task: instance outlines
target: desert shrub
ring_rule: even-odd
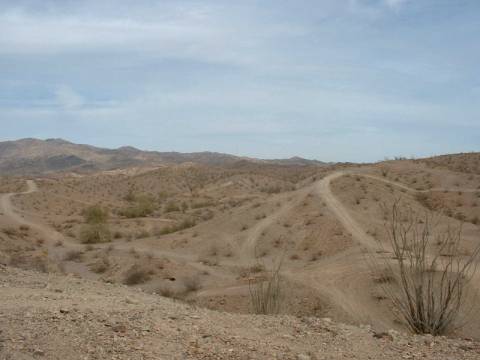
[[[154,199],[151,195],[147,194],[142,194],[134,197],[133,205],[123,209],[118,210],[119,215],[124,216],[128,218],[133,218],[144,217],[152,214],[156,209],[156,204]]]
[[[95,273],[102,274],[106,272],[110,267],[110,262],[108,258],[106,257],[104,257],[100,259],[93,263],[89,265],[90,270],[94,272]]]
[[[105,224],[108,218],[108,211],[104,209],[98,205],[94,205],[84,209],[82,214],[86,223],[91,224]]]
[[[45,273],[49,271],[48,258],[45,253],[40,254],[33,256],[29,256],[19,252],[14,253],[10,254],[9,261],[9,265],[11,266],[29,270],[33,270]]]
[[[277,194],[281,192],[282,192],[282,188],[278,185],[268,185],[270,186],[266,186],[260,189],[260,191],[264,192],[268,194]]]
[[[250,280],[249,283],[250,300],[252,311],[257,314],[278,314],[281,308],[283,297],[281,289],[281,280],[280,271],[282,263],[281,261],[276,268],[270,271],[265,272],[265,278],[259,281],[254,280]]]
[[[68,250],[64,257],[65,262],[66,261],[77,261],[75,262],[81,261],[83,256],[83,252],[79,250]]]
[[[198,291],[201,287],[200,278],[197,276],[193,276],[191,277],[185,277],[183,280],[183,284],[185,288],[186,292],[193,292]]]
[[[390,213],[390,218],[387,224],[387,231],[394,257],[394,262],[385,261],[388,277],[379,279],[386,296],[392,301],[397,315],[402,319],[413,332],[440,335],[446,333],[457,321],[466,301],[469,282],[474,273],[480,250],[480,245],[470,255],[466,257],[461,253],[460,246],[462,238],[461,228],[448,228],[440,232],[435,214],[427,213],[423,216],[419,216],[410,208],[395,200]],[[432,244],[436,244],[439,249],[435,250]],[[442,253],[449,255],[441,257]]]
[[[109,228],[104,224],[86,224],[81,228],[79,236],[80,241],[85,244],[101,243],[106,242],[111,242],[111,234]]]
[[[175,201],[172,200],[168,202],[167,203],[164,208],[164,212],[167,213],[171,212],[180,211],[180,208]]]
[[[123,283],[127,285],[135,285],[144,283],[150,279],[150,275],[148,270],[141,266],[137,264],[135,264],[129,268],[125,274],[124,278]]]
[[[130,187],[127,193],[124,197],[124,200],[128,202],[132,202],[135,201],[136,198],[134,188],[132,187]]]
[[[183,219],[179,224],[167,226],[163,228],[158,231],[158,235],[164,235],[172,233],[189,228],[190,228],[196,225],[196,224],[195,220],[191,219]]]
[[[19,235],[19,231],[16,228],[12,227],[9,227],[2,229],[2,232],[6,235],[10,237],[16,236]]]
[[[389,168],[384,166],[380,168],[380,170],[383,177],[387,177],[387,176],[389,172]]]

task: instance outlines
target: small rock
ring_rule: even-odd
[[[44,351],[40,349],[36,349],[36,351],[35,349],[33,353],[34,355],[35,356],[43,356],[45,355]]]

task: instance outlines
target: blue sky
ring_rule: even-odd
[[[295,155],[329,161],[373,161],[398,155],[417,156],[480,150],[480,0],[296,0],[188,1],[118,0],[76,1],[70,0],[0,1],[0,140],[28,137],[61,137],[72,141],[110,147],[130,145],[145,149],[186,152],[207,150],[267,158],[289,157]]]

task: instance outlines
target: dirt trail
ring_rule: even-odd
[[[364,290],[368,285],[368,273],[372,271],[365,256],[362,252],[361,247],[366,247],[369,253],[380,248],[377,242],[363,230],[362,226],[355,221],[345,206],[335,197],[330,188],[331,181],[347,174],[366,177],[392,185],[410,192],[423,192],[394,181],[368,174],[345,172],[336,172],[327,176],[315,184],[317,192],[347,231],[351,233],[353,238],[360,246],[348,249],[331,257],[323,259],[306,267],[303,271],[285,271],[283,275],[320,291],[330,303],[335,304],[336,312],[338,317],[346,316],[345,321],[353,321],[357,323],[367,323],[372,324],[377,328],[387,329],[396,326],[385,320],[385,315],[372,299],[370,294]],[[469,189],[455,189],[452,191],[478,191]],[[433,191],[448,191],[448,189],[433,189]]]
[[[5,216],[9,218],[14,222],[21,225],[26,225],[33,229],[37,230],[44,236],[46,241],[53,241],[64,240],[63,235],[47,226],[27,219],[18,212],[17,212],[12,204],[11,200],[13,196],[20,195],[29,194],[38,191],[38,188],[36,184],[33,180],[27,180],[27,189],[25,192],[17,193],[10,193],[1,195],[0,200],[0,210]]]
[[[273,224],[284,215],[301,203],[304,199],[310,189],[311,188],[306,188],[295,194],[298,197],[294,200],[287,200],[287,203],[285,204],[278,210],[264,219],[260,221],[252,228],[248,232],[248,236],[245,240],[240,250],[240,258],[245,261],[250,261],[255,258],[255,251],[258,239],[261,235],[263,231]]]
[[[364,177],[369,178],[389,184],[405,190],[411,192],[417,193],[440,192],[457,192],[468,193],[472,192],[473,193],[480,192],[480,189],[458,188],[434,188],[430,189],[422,190],[415,189],[401,183],[381,177],[373,175],[361,173],[351,173],[351,175],[363,176]]]
[[[324,200],[326,204],[333,212],[336,217],[340,221],[347,231],[349,231],[354,239],[355,240],[362,245],[370,249],[378,247],[376,241],[364,231],[360,225],[351,217],[348,211],[339,200],[335,197],[330,188],[331,181],[346,174],[343,172],[336,172],[327,176],[318,182],[316,184],[316,191]]]
[[[50,227],[26,218],[15,209],[11,201],[13,196],[33,193],[38,191],[38,187],[33,180],[27,180],[28,189],[24,192],[3,194],[0,198],[0,212],[17,224],[22,225],[26,225],[42,234],[52,258],[56,260],[68,249],[83,249],[82,245],[72,241]],[[199,263],[195,256],[160,250],[135,245],[134,248],[141,253],[150,254],[160,258],[165,257],[172,259],[178,262],[186,263],[200,271],[208,271],[213,275],[219,278],[229,278],[230,276],[224,272],[210,269],[211,267]],[[91,278],[93,274],[84,264],[72,263],[67,269],[88,277]],[[131,250],[132,245],[127,243],[114,243],[115,249],[127,252]],[[63,249],[58,249],[54,244],[58,241],[63,241]],[[95,244],[99,248],[105,248],[111,244]]]
[[[476,192],[480,190],[472,189],[464,189],[460,188],[456,189],[438,188],[427,190],[419,190],[408,187],[407,185],[384,178],[373,175],[361,173],[341,172],[336,172],[327,176],[318,182],[316,184],[317,193],[324,199],[327,205],[334,213],[340,222],[342,223],[346,230],[350,232],[355,240],[369,249],[379,248],[377,242],[363,230],[363,229],[351,216],[348,211],[332,192],[330,188],[331,181],[335,179],[348,174],[349,175],[361,176],[383,182],[392,185],[410,192],[419,193],[433,191]]]

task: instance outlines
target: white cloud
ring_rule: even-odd
[[[227,63],[235,65],[258,64],[258,59],[267,54],[268,44],[275,40],[284,39],[289,36],[297,36],[307,31],[300,25],[271,23],[249,19],[248,26],[245,26],[246,19],[240,15],[229,18],[235,10],[233,6],[228,9],[204,6],[197,9],[181,7],[154,9],[150,15],[118,15],[106,14],[102,16],[93,16],[89,11],[58,15],[50,13],[44,14],[32,13],[17,9],[0,12],[0,33],[8,36],[0,36],[0,54],[55,54],[78,53],[140,53],[163,58],[181,58],[216,63]]]
[[[85,103],[84,99],[81,95],[77,93],[71,88],[65,85],[62,85],[55,90],[55,96],[57,104],[62,108],[66,110],[73,110],[81,107]]]

